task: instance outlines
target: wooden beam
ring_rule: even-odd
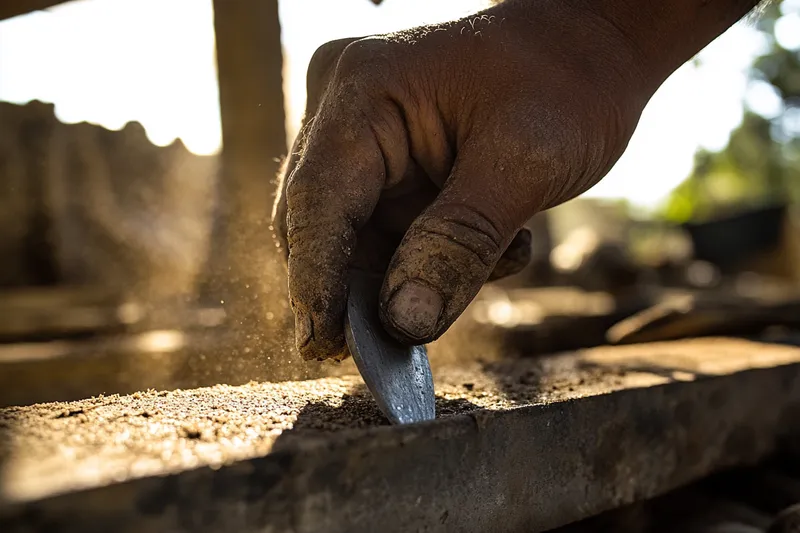
[[[78,402],[0,409],[0,455],[4,472],[0,486],[0,532],[56,531],[82,533],[160,531],[184,532],[403,533],[411,531],[481,533],[544,532],[601,512],[655,496],[730,467],[756,463],[800,437],[800,348],[729,339],[701,339],[624,347],[606,347],[553,356],[486,362],[465,362],[436,370],[438,420],[423,424],[387,427],[363,383],[357,376],[301,382],[265,383],[170,392],[145,391],[129,396],[103,396]]]
[[[228,312],[261,316],[266,313],[263,306],[267,301],[284,303],[286,282],[277,283],[276,279],[285,275],[271,241],[270,218],[280,158],[287,152],[282,75],[282,51],[277,0],[214,0],[216,43],[223,140],[219,222],[215,232],[210,269],[212,294],[221,294]]]
[[[0,20],[6,19],[40,10],[46,9],[66,2],[66,0],[3,0],[0,4]]]

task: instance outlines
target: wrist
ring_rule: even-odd
[[[638,0],[570,0],[576,7],[594,15],[598,20],[614,28],[631,48],[647,82],[658,87],[669,75],[744,16],[758,4],[759,0],[676,0],[660,1]]]
[[[652,93],[670,74],[745,15],[758,4],[757,0],[507,0],[493,8],[515,24],[519,24],[523,33],[549,31],[542,23],[556,25],[551,42],[553,46],[575,46],[581,54],[609,54],[611,62],[630,63],[623,67],[636,74]]]

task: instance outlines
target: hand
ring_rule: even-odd
[[[274,224],[279,241],[288,253],[289,292],[296,319],[297,348],[306,359],[342,358],[347,355],[343,333],[347,271],[351,264],[386,274],[380,297],[381,320],[388,331],[402,342],[419,344],[437,339],[457,318],[488,279],[519,270],[527,261],[530,235],[520,228],[537,212],[575,197],[598,181],[623,152],[648,96],[624,38],[600,19],[553,5],[541,10],[535,23],[505,16],[502,5],[471,18],[382,37],[336,41],[319,48],[309,67],[307,117],[285,168],[282,191],[276,204]]]
[[[508,2],[469,18],[384,36],[335,41],[320,47],[309,65],[306,119],[283,171],[282,186],[274,211],[275,236],[288,258],[289,290],[296,321],[296,346],[305,359],[344,358],[347,354],[343,332],[348,267],[357,266],[386,274],[380,297],[381,320],[389,333],[405,343],[423,344],[438,338],[456,320],[487,280],[519,270],[528,259],[530,234],[520,228],[537,212],[573,198],[600,180],[623,153],[643,108],[660,82],[645,76],[637,48],[619,27],[578,2]]]

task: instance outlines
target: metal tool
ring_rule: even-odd
[[[435,419],[435,400],[433,380],[425,346],[406,346],[397,341],[386,332],[379,319],[378,302],[382,278],[355,269],[351,274],[345,329],[346,342],[362,377],[384,415],[394,424],[403,424]]]

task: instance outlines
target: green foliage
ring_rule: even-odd
[[[782,200],[800,201],[800,50],[788,50],[782,47],[775,38],[775,23],[782,15],[783,2],[776,2],[767,5],[757,20],[756,27],[765,37],[769,45],[765,53],[754,61],[749,74],[751,81],[769,84],[782,101],[782,112],[773,117],[763,117],[747,109],[742,122],[732,133],[728,145],[720,152],[699,151],[696,155],[694,168],[690,176],[673,191],[660,214],[667,219],[677,223],[707,219],[732,211]]]

